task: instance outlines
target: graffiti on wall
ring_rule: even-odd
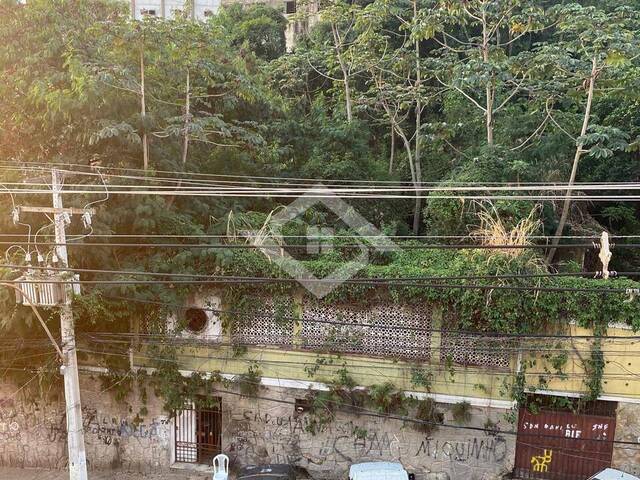
[[[548,467],[552,460],[553,451],[545,449],[543,455],[539,456],[531,456],[531,463],[533,467],[534,472],[548,472]]]
[[[55,423],[57,418],[55,412],[41,409],[36,403],[17,404],[11,399],[0,399],[0,439],[5,440],[12,440],[16,441],[21,439],[22,435],[32,430],[37,430],[41,438],[49,438],[48,431],[49,426]]]
[[[499,436],[458,437],[448,440],[441,438],[424,437],[411,429],[391,430],[379,422],[368,422],[361,425],[353,421],[336,421],[326,425],[315,436],[307,432],[309,419],[303,415],[283,415],[245,410],[230,421],[225,433],[229,444],[229,453],[244,463],[264,463],[268,462],[297,464],[312,469],[330,469],[360,461],[392,460],[401,461],[407,465],[444,465],[443,470],[455,471],[455,465],[479,469],[499,469],[507,461],[508,451],[506,438]],[[447,473],[443,477],[450,478]]]
[[[100,414],[96,409],[85,409],[83,412],[83,425],[86,434],[94,435],[107,446],[120,439],[134,438],[139,439],[147,439],[153,442],[163,441],[167,439],[168,435],[168,427],[165,426],[170,422],[166,417],[152,418],[150,422],[138,422],[130,420],[128,417],[117,417],[112,415]]]
[[[458,440],[448,441],[437,440],[427,437],[420,444],[415,456],[425,455],[435,460],[450,460],[458,462],[467,462],[472,461],[488,463],[500,463],[505,460],[507,453],[507,447],[506,440],[501,436],[485,436],[483,437],[475,437]]]
[[[0,399],[0,440],[20,440],[21,435],[29,435],[52,443],[59,442],[66,442],[67,436],[66,420],[63,409],[52,406],[43,407],[33,403],[18,403],[5,399]],[[135,438],[140,439],[147,439],[153,442],[164,441],[168,439],[169,420],[165,417],[158,417],[145,421],[135,421],[126,416],[118,416],[103,414],[92,408],[83,408],[83,426],[86,435],[95,437],[104,444],[109,445],[119,439]]]

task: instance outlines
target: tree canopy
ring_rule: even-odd
[[[531,233],[566,240],[566,236],[640,235],[639,202],[502,200],[488,202],[446,198],[434,191],[425,201],[410,196],[419,187],[487,183],[521,186],[536,182],[597,183],[637,181],[640,174],[639,62],[640,6],[635,2],[567,2],[563,0],[468,0],[323,1],[317,17],[307,18],[303,7],[291,20],[310,27],[299,29],[294,50],[285,53],[286,20],[280,11],[263,5],[226,7],[203,23],[185,18],[131,20],[120,2],[105,0],[33,0],[26,3],[1,0],[0,51],[0,184],[18,181],[49,165],[87,165],[73,183],[103,185],[105,193],[66,196],[67,204],[82,207],[94,201],[97,212],[89,233],[76,221],[69,231],[92,243],[101,234],[160,235],[224,235],[234,223],[259,230],[289,200],[276,197],[113,195],[103,202],[110,184],[161,185],[180,177],[178,186],[195,187],[214,178],[222,189],[226,177],[244,182],[246,188],[264,188],[272,177],[291,184],[306,179],[332,184],[347,181],[402,185],[407,198],[350,200],[352,207],[387,234],[460,236],[450,242],[481,242],[471,233],[483,228],[483,211],[508,231],[529,217],[535,226]],[[208,248],[141,248],[100,246],[73,250],[72,265],[78,268],[151,271],[166,273],[254,273],[263,269],[261,254],[214,247]],[[455,252],[445,263],[458,273],[491,275],[510,269],[518,273],[593,270],[588,260],[579,265],[565,257],[537,255],[512,262]],[[84,300],[92,321],[126,319],[125,311],[148,311],[148,307],[113,302],[102,311],[95,306],[109,304],[108,297],[168,298],[180,302],[186,288],[129,285],[90,288],[99,304]],[[476,328],[494,328],[524,298],[538,298],[537,293],[492,295],[474,292],[439,297],[441,301],[455,301],[467,313],[495,301],[498,309],[474,316]],[[398,277],[430,272],[429,260],[391,254],[376,259],[377,265]],[[2,213],[1,231],[22,235],[51,227],[46,217],[30,214],[17,221]],[[305,218],[318,227],[350,230],[328,210],[317,206]],[[9,196],[0,192],[0,210],[9,214],[17,203],[49,204],[47,195]],[[631,272],[640,266],[638,251],[614,252],[611,268]],[[349,257],[349,251],[339,249],[329,257],[305,258],[319,273]],[[575,301],[551,304],[545,311],[561,315],[579,310]],[[572,279],[569,285],[595,287],[617,282]],[[8,249],[7,262],[24,262],[24,250]],[[625,320],[632,316],[623,294],[616,299]],[[513,330],[519,315],[503,320]],[[589,195],[610,193],[591,189]],[[188,178],[171,172],[189,172]]]

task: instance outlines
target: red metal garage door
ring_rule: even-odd
[[[516,456],[514,473],[516,478],[562,480],[585,480],[602,469],[610,466],[615,432],[615,417],[609,416],[578,414],[544,410],[537,414],[533,414],[525,409],[521,409],[519,414],[518,433],[516,447]]]

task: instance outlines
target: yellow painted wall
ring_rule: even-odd
[[[178,362],[184,370],[233,374],[245,373],[252,364],[257,364],[263,377],[330,383],[339,369],[345,368],[358,385],[369,386],[390,381],[399,389],[410,391],[426,391],[412,383],[412,369],[419,368],[433,372],[431,392],[438,394],[505,400],[511,400],[510,387],[519,368],[525,364],[527,390],[540,389],[559,393],[582,394],[588,391],[585,382],[588,378],[582,363],[590,358],[592,338],[579,338],[592,336],[592,331],[572,325],[568,327],[565,335],[574,338],[543,341],[546,348],[557,349],[554,353],[566,352],[568,359],[562,370],[563,374],[556,374],[549,361],[539,351],[540,339],[520,341],[521,355],[514,354],[509,369],[495,369],[484,367],[447,366],[440,362],[440,333],[432,332],[431,340],[432,362],[420,364],[377,357],[373,358],[357,355],[339,355],[313,352],[296,348],[300,325],[293,324],[293,349],[249,347],[245,354],[234,356],[232,347],[211,345],[184,348]],[[608,329],[607,338],[602,340],[602,349],[605,354],[605,369],[603,381],[603,396],[640,397],[640,345],[631,330],[613,326]],[[149,366],[150,362],[143,349],[136,357],[134,363],[141,366]],[[435,310],[431,325],[436,331],[441,325],[442,313]],[[228,345],[232,342],[228,334],[222,343]],[[535,365],[528,364],[535,359]],[[542,376],[544,384],[539,383]]]
[[[603,383],[603,396],[610,396],[636,398],[640,397],[640,344],[633,331],[618,327],[608,327],[607,338],[602,340],[602,350],[604,354],[605,364]],[[548,376],[551,380],[548,385],[548,389],[553,391],[582,393],[586,391],[584,380],[589,380],[582,363],[590,358],[592,339],[578,338],[593,335],[590,330],[573,325],[568,328],[568,335],[576,337],[570,341],[562,342],[566,347],[569,358],[564,370],[568,377],[564,379],[556,375]],[[545,372],[544,367],[549,368],[549,364],[538,353],[536,366],[527,371],[527,383],[536,384],[536,377]]]
[[[235,358],[230,347],[213,348],[185,348],[179,358],[182,369],[203,372],[219,371],[223,373],[238,374],[245,373],[252,363],[258,364],[263,377],[323,382],[331,382],[340,368],[346,368],[358,385],[369,386],[390,381],[399,389],[409,391],[426,391],[411,383],[412,371],[416,364],[385,359],[346,355],[337,356],[304,351],[255,348],[249,348],[246,354]],[[429,369],[433,372],[432,393],[499,399],[508,399],[508,396],[500,395],[502,382],[512,376],[509,371],[490,371],[473,368],[456,367],[453,374],[440,365],[421,364],[421,368]],[[140,365],[148,365],[148,361],[142,354],[134,360]],[[328,364],[321,365],[316,369],[316,359],[326,359]],[[316,371],[311,377],[308,370]]]

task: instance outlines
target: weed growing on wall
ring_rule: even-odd
[[[429,435],[436,431],[439,424],[443,423],[444,419],[444,413],[438,410],[436,402],[429,398],[424,399],[416,402],[415,418],[421,422],[412,424],[413,428],[426,434]]]
[[[466,424],[470,422],[471,418],[471,405],[468,401],[463,401],[457,403],[453,405],[451,409],[453,420],[458,424]]]

